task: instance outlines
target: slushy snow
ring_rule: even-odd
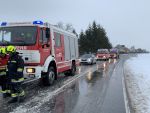
[[[136,56],[138,57],[132,57],[131,59],[127,60],[124,66],[124,71],[126,83],[127,90],[129,97],[129,99],[131,103],[132,110],[136,113],[150,113],[150,68],[150,54],[140,54]]]

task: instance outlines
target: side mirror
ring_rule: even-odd
[[[50,28],[46,28],[46,38],[50,38]]]

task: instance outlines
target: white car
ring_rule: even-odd
[[[81,56],[80,60],[80,64],[96,64],[96,62],[95,55],[91,54],[85,54]]]

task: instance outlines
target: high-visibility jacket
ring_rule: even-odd
[[[13,82],[20,82],[24,81],[23,73],[24,67],[24,62],[22,58],[21,59],[21,55],[20,57],[18,53],[15,53],[9,57],[7,65],[7,72],[8,76],[12,83]]]

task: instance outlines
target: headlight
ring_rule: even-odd
[[[35,73],[35,68],[27,68],[26,71],[28,73]]]
[[[80,57],[79,62],[81,62],[81,58]]]
[[[103,63],[103,68],[106,68],[106,63]]]
[[[88,61],[91,62],[91,58],[88,58]]]

